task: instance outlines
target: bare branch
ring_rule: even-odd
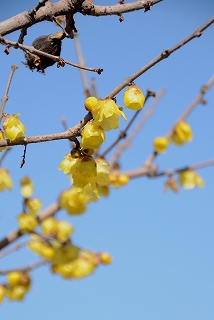
[[[22,44],[18,42],[14,42],[9,40],[7,40],[0,36],[0,43],[7,45],[13,46],[15,49],[19,48],[24,51],[28,51],[31,53],[46,57],[58,62],[63,62],[63,64],[67,64],[77,68],[83,69],[89,71],[96,72],[100,75],[103,70],[102,68],[91,68],[83,66],[76,64],[57,56],[52,55],[34,48],[33,46],[27,46]]]
[[[1,101],[2,102],[0,110],[0,123],[1,121],[3,116],[5,105],[8,99],[9,99],[8,94],[11,82],[15,71],[18,67],[16,64],[12,64],[11,66],[11,70],[8,80],[6,87],[6,89],[3,97]]]
[[[45,264],[49,263],[49,261],[44,259],[43,259],[31,264],[25,267],[22,267],[10,269],[4,270],[0,270],[0,275],[4,275],[14,271],[23,272],[32,271],[30,270],[35,269]]]
[[[213,17],[205,23],[200,27],[199,27],[190,35],[184,39],[182,40],[174,46],[168,49],[165,49],[162,53],[152,60],[147,64],[132,75],[128,77],[108,95],[108,98],[112,98],[116,96],[119,92],[147,71],[155,65],[161,61],[169,57],[169,55],[185,45],[187,43],[193,39],[201,36],[203,31],[211,25],[214,21],[214,17]]]
[[[31,14],[32,10],[30,12],[26,11],[19,14],[5,21],[0,23],[0,35],[4,36],[15,31],[23,28],[27,28],[37,23],[44,21],[52,21],[53,16],[56,17],[62,15],[73,15],[78,12],[85,14],[98,16],[115,15],[119,15],[123,13],[137,10],[148,9],[148,4],[152,5],[156,4],[163,0],[155,0],[151,1],[143,0],[121,5],[122,4],[118,4],[114,6],[97,6],[95,5],[86,11],[82,6],[83,0],[61,0],[55,3],[46,2],[45,6],[39,8],[33,16],[33,18]],[[66,31],[70,34],[68,29],[66,27]]]
[[[80,130],[84,127],[86,123],[92,119],[92,117],[91,113],[88,113],[78,124],[73,127],[68,129],[64,132],[60,133],[50,134],[45,135],[33,136],[22,138],[13,141],[5,140],[0,140],[0,147],[7,146],[21,145],[25,145],[33,143],[38,143],[50,141],[66,139],[73,141],[75,140],[77,135],[79,135]]]
[[[4,238],[0,241],[0,250],[7,246],[8,245],[12,243],[16,240],[23,235],[19,229],[18,229],[11,232]],[[50,217],[54,215],[60,208],[58,203],[54,203],[52,204],[42,212],[41,213],[38,218],[38,221],[41,222],[48,217]]]

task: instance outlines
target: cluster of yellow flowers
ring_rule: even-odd
[[[23,299],[25,295],[30,289],[31,282],[29,274],[26,272],[12,271],[7,274],[7,283],[3,285],[0,285],[0,304],[3,300],[5,296],[6,297],[10,300],[14,300],[19,301],[23,300]]]
[[[109,131],[118,128],[119,124],[119,116],[122,116],[127,121],[126,117],[120,106],[117,106],[113,99],[109,99],[99,100],[95,97],[89,97],[85,100],[84,104],[87,111],[91,112],[93,119],[85,125],[81,133],[80,148],[74,148],[69,154],[65,155],[64,159],[60,164],[59,169],[70,176],[73,187],[70,189],[63,192],[62,193],[59,200],[60,207],[66,209],[69,214],[82,214],[86,209],[86,203],[90,201],[94,201],[103,196],[107,196],[109,192],[109,183],[116,187],[124,185],[128,183],[128,176],[113,174],[110,175],[109,168],[109,164],[103,159],[93,159],[94,150],[99,148],[105,140],[105,131]],[[141,90],[133,84],[134,85],[129,86],[124,95],[124,103],[126,107],[135,110],[140,110],[144,106],[145,98]]]
[[[157,153],[161,153],[165,152],[170,142],[172,142],[176,145],[182,146],[185,142],[189,142],[192,141],[192,131],[190,126],[187,122],[183,121],[180,121],[175,125],[173,134],[170,140],[166,139],[168,138],[162,137],[160,136],[155,138],[153,144],[154,149]]]
[[[18,222],[20,230],[23,233],[29,233],[33,231],[38,225],[38,220],[37,218],[40,212],[40,211],[42,204],[41,200],[38,198],[30,198],[34,190],[32,181],[31,180],[28,176],[26,176],[21,179],[20,183],[21,189],[21,193],[24,198],[24,211],[20,214],[17,217]]]

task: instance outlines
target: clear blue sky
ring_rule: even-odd
[[[73,240],[77,245],[96,251],[109,251],[113,257],[112,265],[99,267],[93,275],[79,281],[67,281],[50,273],[47,266],[36,270],[32,273],[33,288],[22,303],[4,301],[0,308],[1,320],[45,319],[100,320],[191,320],[214,320],[214,260],[213,256],[214,242],[214,211],[213,206],[214,174],[213,167],[198,170],[205,182],[205,188],[186,191],[181,189],[179,193],[163,193],[165,178],[154,179],[141,178],[131,181],[127,187],[111,191],[109,198],[90,204],[87,212],[81,217],[68,218],[75,228]],[[143,66],[165,49],[174,45],[212,17],[214,10],[214,2],[210,0],[169,1],[165,0],[146,13],[142,11],[125,14],[121,24],[116,16],[98,18],[76,15],[75,19],[85,60],[87,66],[103,68],[102,76],[95,75],[99,97],[104,97],[128,76]],[[132,149],[126,151],[121,161],[123,170],[139,167],[152,151],[152,141],[158,135],[164,135],[197,94],[200,87],[210,79],[213,73],[214,48],[213,44],[214,28],[212,24],[200,38],[196,38],[150,70],[135,82],[145,92],[148,87],[155,91],[165,87],[167,92],[160,102],[154,114],[133,143]],[[79,71],[69,66],[58,69],[54,66],[48,69],[45,76],[35,72],[30,72],[21,62],[25,60],[22,52],[12,48],[9,56],[5,55],[2,46],[0,53],[1,78],[0,85],[0,98],[3,95],[12,62],[19,65],[14,77],[5,111],[9,113],[21,113],[20,120],[26,124],[28,136],[64,131],[59,120],[65,115],[69,127],[74,125],[86,114],[83,105],[84,97]],[[22,211],[19,179],[27,174],[32,178],[35,188],[35,195],[43,200],[43,209],[56,200],[60,191],[70,186],[68,180],[57,168],[64,155],[70,150],[67,140],[45,144],[28,145],[26,163],[23,168],[19,168],[23,150],[21,146],[14,148],[2,166],[9,168],[14,184],[14,189],[0,194],[0,238],[17,227],[16,215]],[[158,157],[156,163],[163,169],[172,169],[213,159],[214,87],[206,94],[207,106],[199,105],[188,119],[192,127],[194,136],[193,142],[181,147],[170,147],[167,153]],[[1,5],[0,21],[33,7],[37,4],[36,0],[14,2],[10,0]],[[21,250],[1,261],[0,269],[18,267],[37,260],[31,253]],[[29,45],[38,36],[56,32],[56,26],[48,21],[29,28],[25,43]],[[77,63],[74,45],[71,40],[64,39],[61,57]],[[118,132],[108,133],[106,147]],[[17,40],[20,33],[16,32],[6,37],[11,40]],[[117,96],[117,103],[123,105],[123,92]],[[94,1],[101,5],[114,4],[114,1]],[[64,211],[58,214],[58,218],[66,218]],[[94,75],[87,72],[88,80]],[[121,129],[126,125],[121,119]],[[126,112],[127,116],[131,118],[131,112]]]

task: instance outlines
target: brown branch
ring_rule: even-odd
[[[45,3],[45,6],[41,7],[37,10],[33,16],[30,14],[32,10],[23,12],[11,18],[0,23],[0,35],[4,36],[17,30],[30,27],[35,24],[44,21],[52,21],[53,16],[56,17],[62,15],[73,15],[78,12],[86,14],[86,12],[82,6],[83,0],[61,0],[55,3],[52,3],[49,1]],[[88,15],[104,16],[109,15],[119,15],[122,13],[138,10],[144,9],[148,8],[149,3],[154,5],[158,3],[163,0],[155,0],[151,1],[143,0],[141,1],[137,1],[133,3],[124,4],[124,5],[118,4],[114,6],[98,6],[94,5],[91,9],[87,11]],[[66,26],[66,30],[70,35],[69,31]]]
[[[174,174],[178,173],[182,171],[189,170],[195,170],[210,166],[214,165],[214,159],[209,161],[208,161],[192,165],[190,165],[180,168],[176,169],[166,170],[161,172],[157,172],[154,176],[155,177],[166,176],[170,176]]]
[[[4,248],[15,241],[16,240],[23,235],[19,229],[18,229],[11,232],[4,238],[0,241],[0,250]],[[58,203],[54,203],[52,204],[42,212],[41,213],[38,218],[38,221],[41,222],[48,217],[49,217],[53,216],[56,212],[60,210],[59,204]]]
[[[18,250],[23,247],[27,245],[25,244],[29,243],[27,241],[20,243],[16,244],[10,248],[6,250],[5,250],[2,252],[0,252],[0,259],[13,252]]]
[[[116,96],[118,93],[132,82],[143,74],[155,65],[161,61],[169,57],[169,55],[185,45],[187,43],[193,39],[201,36],[203,31],[211,25],[214,21],[214,17],[210,19],[200,27],[199,27],[190,35],[172,47],[168,49],[165,49],[162,53],[152,60],[147,64],[132,75],[128,77],[108,95],[108,98],[112,98]]]
[[[28,51],[31,53],[46,57],[58,62],[63,62],[63,64],[67,64],[77,68],[93,72],[99,73],[100,75],[103,70],[102,68],[91,68],[83,66],[81,66],[78,64],[73,63],[60,57],[52,55],[34,48],[33,46],[27,46],[22,44],[18,42],[14,42],[9,40],[7,40],[0,36],[0,43],[14,47],[15,49],[19,48],[24,51]]]
[[[206,85],[202,86],[198,94],[192,102],[186,109],[176,122],[170,129],[166,134],[165,137],[168,139],[170,139],[173,134],[174,130],[174,128],[178,122],[185,120],[198,104],[204,103],[204,96],[205,94],[210,88],[214,83],[214,77],[213,75],[209,81],[208,81]]]
[[[4,275],[9,273],[10,272],[16,271],[21,272],[26,272],[31,271],[31,270],[39,267],[45,264],[49,263],[49,261],[45,259],[43,259],[39,261],[31,264],[25,267],[22,267],[10,269],[4,270],[0,270],[0,275]]]
[[[88,113],[78,124],[73,127],[68,129],[64,132],[60,133],[50,134],[45,135],[33,136],[22,138],[13,141],[5,140],[0,140],[0,147],[7,146],[21,145],[25,145],[33,143],[39,143],[44,142],[57,140],[68,139],[73,141],[75,140],[77,135],[79,135],[80,130],[84,127],[86,123],[92,119],[92,117],[91,113]]]
[[[5,105],[8,99],[9,99],[8,94],[12,79],[15,71],[18,67],[16,64],[12,64],[11,66],[11,70],[10,73],[6,87],[6,89],[3,97],[1,101],[2,103],[1,102],[0,115],[0,123],[1,121],[3,116],[4,110]]]
[[[8,152],[12,150],[12,147],[8,147],[4,152],[0,158],[0,166],[1,166],[3,161],[8,153]]]

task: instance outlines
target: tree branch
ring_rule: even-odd
[[[211,25],[214,21],[214,16],[210,19],[200,27],[199,27],[190,35],[172,47],[168,49],[165,49],[162,53],[152,60],[147,64],[132,75],[128,77],[108,95],[108,98],[112,98],[116,96],[119,92],[147,71],[155,65],[161,61],[169,57],[169,55],[177,50],[193,39],[201,36],[203,31]]]

